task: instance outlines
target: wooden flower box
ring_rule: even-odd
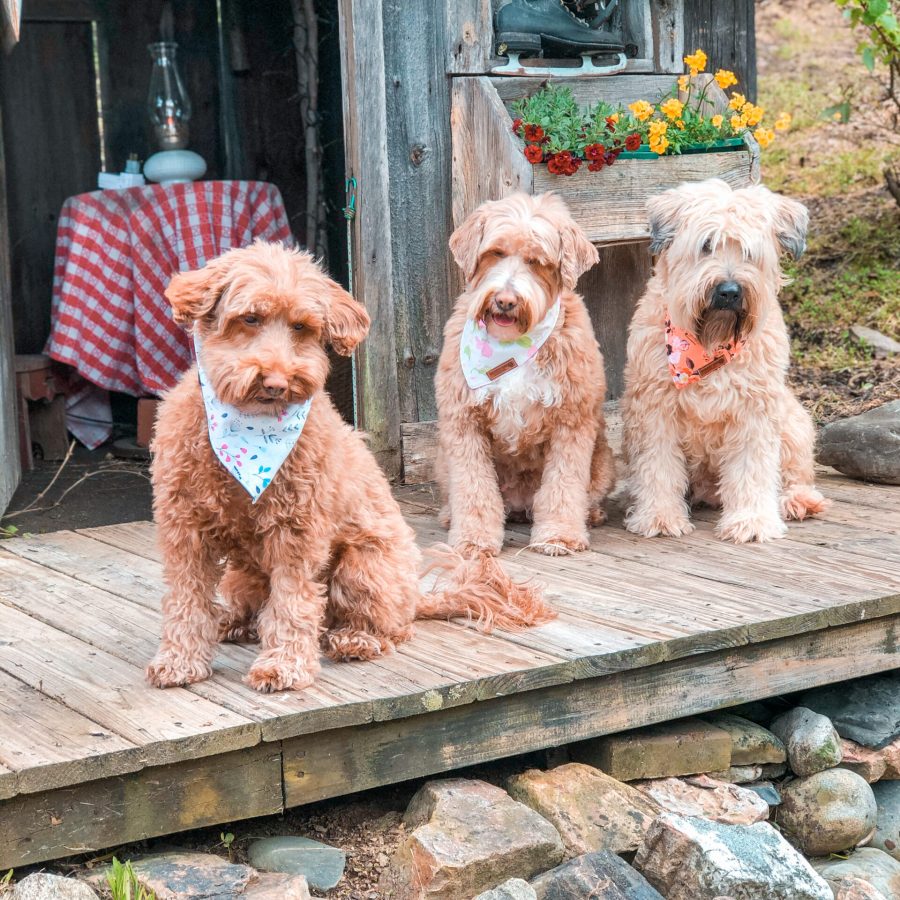
[[[451,111],[453,157],[452,161],[454,226],[459,225],[481,202],[521,190],[534,194],[552,190],[560,194],[593,243],[625,243],[649,238],[645,203],[653,195],[682,183],[718,177],[739,188],[759,181],[759,150],[752,138],[740,146],[648,158],[640,151],[622,154],[615,164],[593,173],[583,167],[574,176],[552,175],[545,164],[531,165],[522,155],[522,143],[512,132],[512,103],[540,89],[544,79],[523,77],[500,78],[485,76],[454,78]],[[623,75],[604,77],[565,79],[579,103],[588,106],[600,100],[613,104],[628,104],[643,98],[653,104],[675,86],[674,75]],[[707,96],[714,101],[716,111],[725,111],[728,100],[714,82],[708,86]]]

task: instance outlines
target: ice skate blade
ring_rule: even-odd
[[[509,50],[507,63],[502,66],[496,66],[491,69],[491,75],[570,78],[605,76],[623,71],[627,65],[627,59],[625,53],[617,53],[617,63],[606,66],[598,66],[590,54],[582,54],[582,62],[580,66],[570,67],[531,65],[525,65],[520,60],[520,52]]]

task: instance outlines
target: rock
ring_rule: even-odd
[[[771,729],[786,745],[790,768],[798,775],[804,776],[811,775],[837,765],[841,762],[841,747],[839,735],[828,718],[803,707],[799,707],[777,717],[771,724]]]
[[[882,781],[872,787],[877,807],[876,831],[871,842],[871,846],[883,850],[900,862],[900,781]]]
[[[86,884],[73,878],[64,877],[46,873],[35,873],[30,875],[13,885],[9,894],[4,894],[0,887],[0,894],[11,900],[98,900],[98,894]]]
[[[900,343],[892,338],[874,329],[864,326],[858,325],[854,325],[849,329],[855,337],[871,347],[874,351],[874,355],[878,358],[883,358],[900,352]]]
[[[885,774],[887,767],[887,762],[884,755],[884,751],[875,750],[865,747],[847,739],[841,738],[842,755],[841,768],[846,768],[861,776],[870,784],[879,781]]]
[[[342,876],[346,861],[346,855],[342,850],[308,838],[292,836],[277,836],[254,841],[248,848],[248,860],[251,865],[262,871],[304,875],[310,887],[323,892],[335,887]]]
[[[886,484],[900,484],[900,400],[895,400],[858,415],[835,421],[825,426],[820,432],[817,445],[817,460],[824,465],[831,466],[846,475]]]
[[[869,882],[853,877],[848,877],[828,882],[833,891],[835,900],[889,900]]]
[[[802,697],[803,705],[830,718],[839,735],[869,748],[882,749],[900,737],[900,670],[890,673],[868,677],[821,688],[805,693]],[[893,402],[900,410],[900,400]]]
[[[747,825],[766,820],[769,814],[769,804],[755,793],[733,784],[715,780],[705,775],[701,775],[682,779],[674,778],[659,779],[634,783],[634,787],[640,791],[666,811],[685,816],[698,816],[725,824],[742,824]]]
[[[634,852],[640,844],[646,831],[660,810],[657,804],[635,789],[590,766],[580,763],[569,763],[547,771],[533,769],[509,779],[506,789],[514,799],[530,807],[550,822],[558,830],[566,849],[567,857],[577,856],[591,851],[608,850],[614,853]]]
[[[710,777],[720,781],[736,784],[743,784],[759,780],[762,776],[762,766],[758,765],[752,766],[733,766],[720,772],[712,772],[706,773]]]
[[[799,853],[785,841],[770,824],[762,822],[746,826],[729,826],[697,818],[688,818],[666,813],[654,822],[635,858],[634,865],[667,900],[713,900],[724,896],[745,900],[833,900],[830,888]]]
[[[900,737],[881,749],[881,753],[886,765],[886,769],[881,778],[888,780],[900,780]]]
[[[474,900],[537,900],[537,896],[533,887],[522,879],[512,878],[495,888],[478,895]]]
[[[752,721],[729,713],[717,713],[704,717],[707,721],[729,733],[732,740],[731,766],[752,766],[785,762],[787,758],[784,744],[775,734]]]
[[[455,900],[472,897],[510,878],[529,878],[556,865],[563,859],[564,847],[557,830],[546,820],[528,807],[512,799],[501,789],[481,781],[456,778],[427,782],[412,798],[403,820],[411,832],[399,847],[381,877],[380,886],[394,900],[420,900],[424,898]]]
[[[259,873],[257,879],[250,884],[240,896],[244,900],[310,900],[309,887],[306,878],[302,875],[295,875],[280,873]]]
[[[791,838],[806,855],[820,856],[853,848],[870,834],[876,823],[876,804],[872,789],[862,777],[846,769],[831,769],[792,781],[782,787],[783,804],[779,807],[778,821],[786,836]]]
[[[538,900],[636,900],[662,900],[661,895],[634,869],[618,856],[606,851],[600,851],[578,857],[536,878],[532,883]]]
[[[770,780],[780,778],[786,774],[788,770],[787,763],[781,763],[779,764],[766,764],[760,767],[762,768],[762,780]]]
[[[762,798],[770,807],[775,806],[780,806],[782,802],[781,794],[777,788],[769,781],[761,781],[743,785],[744,788],[752,791]]]
[[[573,759],[595,766],[620,781],[696,774],[727,769],[731,763],[731,735],[701,719],[689,718],[573,744],[570,750]]]
[[[813,866],[831,885],[844,878],[855,878],[869,883],[889,900],[900,898],[900,863],[882,851],[871,847],[855,850],[847,859],[820,859],[811,861]]]

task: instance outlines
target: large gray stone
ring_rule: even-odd
[[[786,750],[782,741],[769,730],[756,723],[742,717],[728,713],[717,713],[704,717],[712,724],[728,732],[732,739],[731,767],[781,763],[786,761]]]
[[[546,771],[532,769],[508,779],[507,790],[513,798],[535,810],[556,828],[565,844],[567,855],[571,857],[598,850],[608,850],[614,853],[634,852],[660,809],[655,802],[633,788],[590,766],[580,763],[569,763]]]
[[[276,836],[257,840],[250,844],[248,851],[248,860],[251,865],[262,871],[304,875],[310,887],[316,890],[326,891],[336,886],[342,876],[346,861],[346,854],[340,849],[305,837],[291,836]]]
[[[770,728],[783,742],[787,749],[789,765],[797,775],[808,776],[835,766],[841,762],[842,752],[840,737],[828,718],[804,707],[798,707],[777,717],[771,724]]]
[[[514,800],[501,789],[481,781],[457,778],[427,782],[413,797],[403,819],[410,834],[396,850],[380,881],[380,889],[394,900],[466,900],[511,878],[527,879],[554,866],[563,859],[564,847],[557,830],[545,819],[528,807]]]
[[[0,886],[0,894],[11,900],[98,900],[98,894],[85,883],[69,878],[46,873],[34,873],[26,877],[14,885],[9,893],[4,895]]]
[[[532,883],[538,900],[629,900],[662,900],[661,895],[648,883],[646,879],[619,857],[607,851],[598,851],[578,857],[536,878]]]
[[[537,900],[537,896],[532,886],[527,882],[521,879],[513,878],[494,888],[478,895],[474,900]]]
[[[850,330],[855,337],[867,344],[874,350],[876,357],[883,358],[900,352],[900,343],[889,336],[867,326],[853,325]]]
[[[900,862],[900,781],[881,781],[872,787],[877,806],[877,814],[876,831],[871,842],[871,846],[882,849]]]
[[[900,863],[882,851],[875,848],[865,847],[855,851],[846,859],[813,859],[812,865],[831,885],[843,878],[857,878],[869,883],[884,895],[887,900],[895,900],[900,897]]]
[[[705,775],[687,777],[659,779],[633,783],[634,787],[666,811],[685,816],[698,816],[725,824],[750,824],[766,820],[769,814],[769,804],[754,792],[733,784],[716,780]]]
[[[805,693],[801,701],[803,705],[829,718],[841,736],[869,748],[880,749],[900,737],[900,670],[889,673],[868,677],[812,690]]]
[[[849,476],[887,484],[900,484],[900,400],[895,400],[856,416],[836,421],[825,426],[820,433],[817,446],[817,458],[820,463],[830,466]]]
[[[778,822],[787,837],[794,841],[809,856],[822,856],[851,849],[869,836],[876,824],[876,803],[871,786],[860,776],[848,770],[838,768],[819,772],[811,776],[794,780],[782,787],[782,803],[778,812]]]
[[[761,822],[747,826],[721,824],[701,819],[664,814],[654,822],[635,858],[634,865],[667,900],[714,900],[725,896],[742,900],[832,900],[831,889],[809,864],[769,823]]]

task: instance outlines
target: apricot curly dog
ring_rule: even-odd
[[[574,289],[579,276],[597,262],[598,254],[557,195],[548,193],[533,197],[522,193],[481,205],[451,236],[450,247],[467,283],[446,325],[436,384],[440,449],[435,469],[445,502],[443,517],[450,530],[449,542],[466,555],[497,554],[502,547],[506,516],[532,519],[531,548],[551,556],[588,548],[588,525],[604,521],[603,502],[614,480],[614,465],[606,438],[603,411],[606,387],[603,361],[584,302]]]
[[[420,553],[382,472],[359,434],[343,421],[323,388],[329,369],[326,344],[346,356],[365,338],[370,320],[364,308],[322,272],[309,254],[261,243],[229,252],[199,270],[175,275],[167,291],[177,323],[192,326],[205,382],[201,385],[195,365],[161,404],[153,444],[154,511],[163,551],[167,592],[163,601],[163,633],[160,649],[146,671],[150,683],[160,687],[186,684],[208,678],[216,645],[222,639],[258,639],[262,647],[245,680],[261,692],[309,686],[320,668],[319,647],[333,659],[371,659],[410,638],[415,617],[476,616],[485,630],[494,624],[522,626],[551,617],[535,590],[511,584],[498,570],[445,556],[437,561],[449,574],[450,588],[423,596],[418,580]],[[245,422],[277,421],[290,409],[311,400],[302,430],[271,482],[253,497],[214,451],[202,388]]]
[[[667,190],[648,203],[652,250],[659,254],[653,274],[630,325],[622,409],[628,486],[632,504],[626,515],[626,528],[644,536],[687,534],[694,529],[689,518],[691,502],[722,507],[717,536],[737,543],[777,539],[787,532],[783,519],[799,519],[822,512],[828,503],[814,486],[814,424],[787,384],[790,342],[777,297],[784,281],[779,259],[784,250],[798,257],[805,247],[808,213],[802,204],[758,186],[734,190],[722,180],[714,179]]]

